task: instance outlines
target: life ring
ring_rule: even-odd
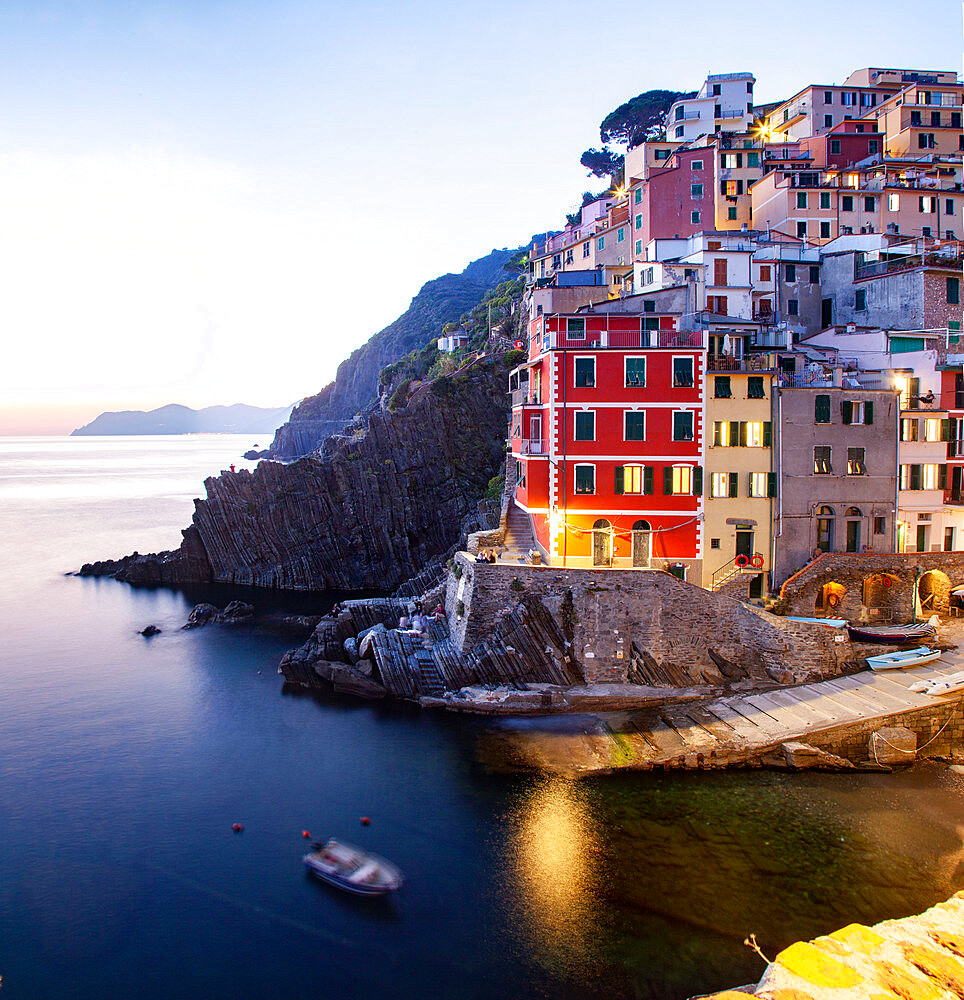
[[[885,588],[889,588],[894,584],[891,578],[885,575],[882,579],[882,584]]]
[[[746,555],[741,554],[735,557],[735,563],[738,567],[742,568],[747,566],[750,561]]]
[[[840,603],[840,598],[838,594],[833,593],[827,596],[827,604],[831,607],[836,608]]]
[[[750,562],[751,567],[759,569],[763,567],[764,563],[764,559],[762,554],[757,553],[751,557]]]

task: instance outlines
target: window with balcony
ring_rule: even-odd
[[[731,384],[731,380],[729,376],[715,376],[714,381],[714,398],[721,399],[725,399],[732,398]]]
[[[626,357],[624,361],[624,378],[626,387],[644,387],[646,383],[646,359],[643,357]]]
[[[627,441],[643,441],[645,438],[645,413],[642,411],[626,411],[624,417],[624,439]]]
[[[577,441],[591,441],[595,440],[595,411],[576,411],[574,419],[574,439]]]
[[[595,357],[578,357],[575,359],[574,372],[574,383],[576,387],[594,387],[596,381],[595,377],[596,361]]]
[[[831,453],[831,446],[816,446],[813,451],[814,463],[814,474],[820,474],[827,475],[832,474]]]
[[[694,441],[694,414],[690,411],[677,411],[673,413],[673,441]]]
[[[692,387],[694,384],[694,362],[692,357],[675,357],[673,360],[673,387]]]
[[[923,421],[924,427],[924,440],[927,442],[937,442],[948,441],[950,437],[950,422],[946,420],[942,420],[938,418],[927,418]]]
[[[922,123],[921,111],[912,110],[910,113],[910,123],[912,127],[919,127]]]
[[[848,459],[847,474],[851,476],[866,474],[865,461],[865,448],[848,448]]]
[[[595,494],[595,465],[576,464],[574,467],[575,484],[575,494]]]

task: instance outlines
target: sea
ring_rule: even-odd
[[[574,782],[513,770],[479,751],[499,722],[285,688],[276,668],[283,653],[305,637],[278,631],[280,614],[323,613],[334,595],[212,589],[151,589],[73,575],[85,561],[176,547],[207,477],[242,461],[250,436],[0,438],[0,973],[4,1000],[351,998],[677,1000],[759,979],[765,960],[743,942],[751,935],[768,958],[790,943],[844,926],[914,913],[964,887],[964,776],[936,763],[893,774],[637,773]],[[302,863],[307,834],[320,840],[335,835],[393,859],[407,877],[392,899],[356,899],[310,877]],[[236,595],[256,605],[252,622],[181,630],[193,604],[206,599],[222,605]],[[149,623],[162,630],[149,640],[138,633]]]

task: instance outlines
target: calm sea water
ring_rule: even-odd
[[[206,437],[0,439],[0,917],[0,974],[5,998],[364,998],[647,998],[671,1000],[757,978],[763,965],[741,942],[752,930],[766,952],[849,922],[905,915],[964,887],[964,780],[937,766],[892,776],[740,774],[620,776],[581,784],[485,771],[475,755],[484,721],[284,692],[275,668],[283,651],[297,642],[256,625],[179,631],[193,603],[204,596],[63,575],[87,560],[176,546],[204,477],[226,467],[254,442],[248,437]],[[409,881],[392,901],[355,900],[306,877],[301,864],[304,828],[317,838],[336,834],[386,854],[404,869]],[[255,594],[258,611],[324,609],[327,597]],[[164,630],[149,641],[136,633],[149,622]]]

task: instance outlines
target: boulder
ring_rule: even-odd
[[[355,664],[359,658],[358,641],[353,637],[349,637],[344,640],[343,647],[349,663]]]
[[[782,755],[787,765],[794,770],[815,769],[827,769],[831,770],[852,769],[856,766],[852,762],[823,750],[798,741],[789,741],[781,744]]]
[[[884,727],[871,734],[868,742],[869,758],[876,763],[892,765],[897,764],[910,764],[915,761],[917,750],[917,737],[915,733],[905,727]]]
[[[218,608],[211,604],[205,603],[199,603],[194,607],[190,613],[187,621],[183,627],[185,629],[191,629],[203,626],[213,621],[217,621],[220,613]]]
[[[150,637],[160,633],[162,630],[155,625],[149,624],[138,633],[146,637]]]
[[[238,600],[229,602],[220,614],[218,621],[229,622],[239,621],[252,616],[255,610],[253,605]]]

